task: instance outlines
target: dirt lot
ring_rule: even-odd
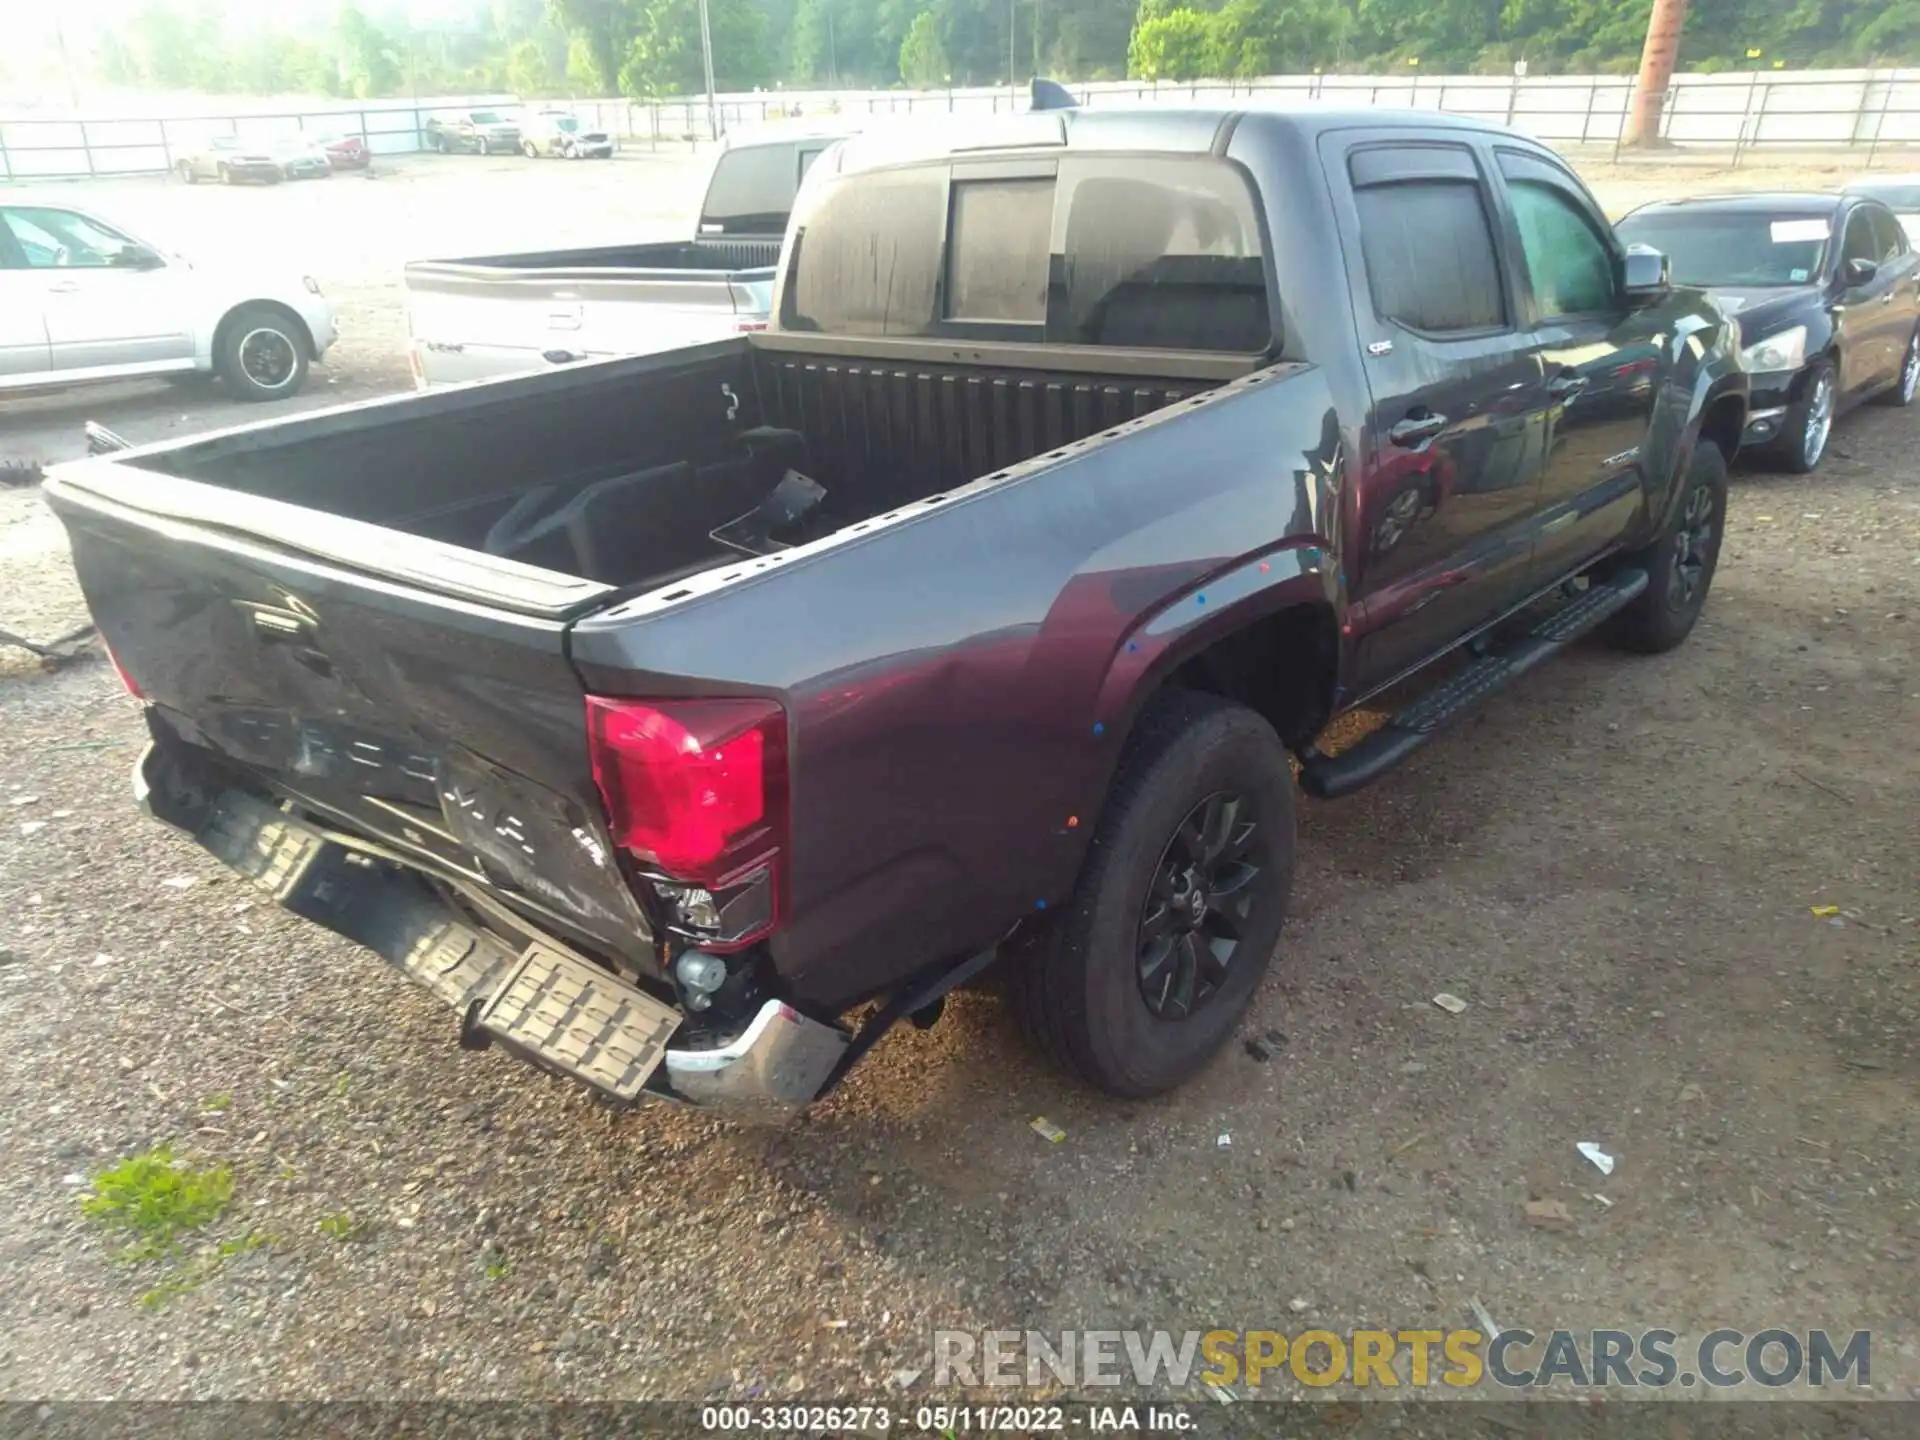
[[[930,1327],[1458,1327],[1476,1298],[1504,1326],[1873,1330],[1872,1395],[1920,1397],[1920,1323],[1911,1286],[1920,1238],[1920,828],[1920,469],[1914,413],[1870,409],[1843,421],[1817,478],[1739,474],[1715,597],[1689,645],[1654,661],[1587,647],[1546,667],[1399,773],[1349,801],[1304,808],[1296,912],[1246,1032],[1286,1037],[1266,1062],[1236,1047],[1186,1091],[1150,1105],[1105,1102],[1031,1059],[991,996],[961,996],[937,1029],[893,1036],[834,1099],[788,1133],[753,1132],[662,1107],[619,1115],[498,1055],[460,1052],[451,1016],[372,957],[267,909],[189,843],[134,813],[125,782],[142,727],[104,663],[45,673],[0,654],[0,1138],[0,1397],[874,1397],[924,1361]],[[405,257],[681,229],[694,169],[641,157],[602,168],[459,160],[269,192],[116,186],[111,205],[212,237],[287,244],[339,299],[347,334],[311,397],[315,403],[406,386],[395,269]],[[77,1205],[88,1174],[157,1143],[233,1170],[234,1202],[206,1235],[234,1253],[128,1266]],[[232,406],[137,389],[8,406],[0,456],[69,454],[82,417],[145,437],[231,421]],[[0,625],[47,634],[82,617],[58,529],[31,493],[0,494]],[[1594,174],[1610,207],[1703,185],[1832,183],[1832,175],[1656,170]],[[1565,1223],[1529,1225],[1528,1200],[1562,1201]],[[1586,1139],[1619,1157],[1605,1178],[1574,1151]],[[1052,1145],[1027,1126],[1039,1114],[1067,1131]],[[1457,1016],[1430,1003],[1443,990],[1469,1002]]]

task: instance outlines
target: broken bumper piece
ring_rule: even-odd
[[[149,747],[134,766],[135,799],[146,813],[189,833],[204,849],[270,894],[279,905],[376,952],[463,1017],[462,1040],[470,1047],[496,1043],[538,1066],[563,1074],[626,1103],[650,1094],[749,1120],[775,1123],[802,1110],[820,1092],[848,1049],[849,1036],[778,1001],[768,1001],[738,1035],[724,1044],[695,1049],[672,1046],[683,1019],[678,1010],[555,941],[536,940],[523,949],[468,922],[404,868],[370,861],[327,833],[246,790],[169,786],[158,747]]]

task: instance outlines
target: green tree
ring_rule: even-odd
[[[1212,22],[1209,16],[1190,9],[1176,9],[1136,26],[1129,48],[1128,63],[1131,77],[1152,81],[1197,79],[1205,75],[1212,45]]]
[[[349,93],[358,98],[371,98],[395,95],[400,91],[404,77],[403,68],[393,40],[352,3],[342,6],[335,24],[335,41],[339,52],[340,68]]]
[[[637,98],[705,93],[698,0],[651,0],[640,15],[640,25],[618,77],[619,92]],[[708,7],[716,85],[720,91],[748,90],[765,83],[772,72],[765,50],[760,10],[749,0],[709,0]]]
[[[921,88],[937,88],[947,83],[951,70],[934,11],[923,11],[914,18],[900,47],[898,64],[901,77],[910,86]]]
[[[595,86],[601,93],[611,95],[621,86],[624,69],[632,62],[632,55],[641,26],[640,12],[633,0],[548,0],[549,13],[554,23],[564,29],[585,53]],[[569,70],[576,68],[570,56]]]
[[[525,97],[551,96],[563,88],[564,70],[556,74],[549,57],[538,41],[528,38],[518,42],[507,55],[505,66],[506,88],[517,95]]]

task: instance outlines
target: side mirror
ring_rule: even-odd
[[[115,260],[117,267],[139,270],[149,270],[164,268],[166,262],[158,252],[147,246],[139,244],[129,244],[121,250]]]
[[[1666,297],[1671,292],[1670,261],[1665,254],[1647,245],[1635,243],[1627,246],[1623,262],[1622,287],[1627,302],[1634,306],[1650,305]]]
[[[1857,257],[1844,262],[1844,277],[1849,288],[1865,286],[1872,283],[1878,274],[1878,264],[1870,259]]]

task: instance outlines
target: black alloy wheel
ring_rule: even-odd
[[[1137,930],[1137,968],[1142,997],[1150,1012],[1163,1021],[1187,1019],[1215,996],[1238,955],[1261,873],[1267,863],[1265,836],[1251,801],[1238,792],[1221,791],[1207,797],[1189,812],[1167,843],[1156,868]]]

